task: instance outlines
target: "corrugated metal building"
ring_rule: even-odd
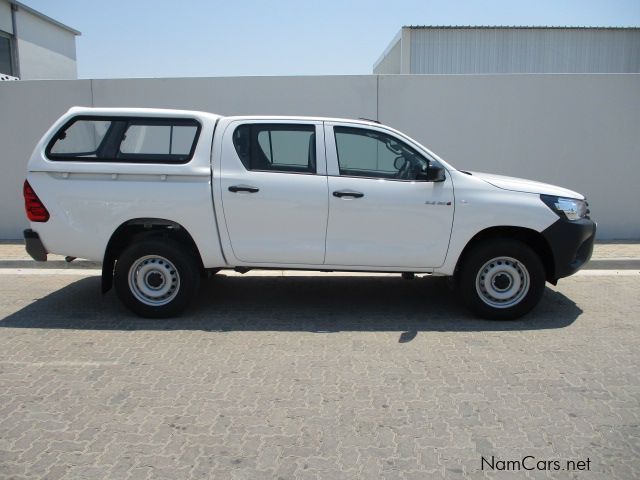
[[[522,73],[640,73],[640,28],[577,27],[433,26],[404,26],[394,38],[373,67],[373,74],[471,74]]]

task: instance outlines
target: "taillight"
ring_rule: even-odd
[[[29,220],[35,222],[46,222],[49,218],[49,213],[44,205],[40,200],[35,192],[26,179],[23,188],[23,193],[24,197],[26,214]]]

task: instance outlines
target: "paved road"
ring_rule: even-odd
[[[580,276],[550,287],[537,311],[522,321],[504,323],[472,319],[438,279],[428,278],[404,281],[396,277],[286,276],[217,277],[206,282],[200,300],[184,319],[153,322],[133,317],[118,304],[113,294],[99,295],[99,277],[66,275],[0,275],[0,478],[131,479],[135,478],[308,479],[557,478],[640,479],[640,276]],[[523,466],[566,467],[566,460],[589,462],[589,471],[499,471],[526,457]]]

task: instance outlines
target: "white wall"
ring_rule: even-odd
[[[60,115],[72,105],[92,106],[91,85],[89,80],[26,82],[24,81],[0,82],[0,164],[2,168],[0,178],[0,239],[20,238],[23,230],[28,224],[25,216],[22,193],[26,164],[35,145],[43,134]]]
[[[41,18],[24,9],[19,9],[16,13],[16,21],[18,56],[21,80],[52,79],[77,79],[75,34]]]
[[[523,75],[441,75],[381,76],[379,88],[379,119],[417,139],[459,168],[523,177],[560,185],[581,192],[588,197],[594,218],[599,224],[599,238],[640,238],[640,216],[634,212],[638,199],[640,176],[640,74],[625,74]]]
[[[239,114],[316,115],[360,116],[374,119],[376,115],[376,94],[377,82],[375,76],[301,76],[297,77],[232,77],[198,78],[132,79],[93,80],[93,100],[96,107],[155,107],[197,109],[226,115]]]
[[[562,185],[585,193],[590,201],[594,218],[599,222],[598,238],[640,238],[640,218],[633,207],[638,204],[636,185],[640,177],[640,74],[541,75],[489,75],[270,77],[48,81],[0,83],[0,161],[4,167],[0,180],[0,238],[18,238],[25,225],[21,192],[25,165],[37,140],[53,121],[71,105],[181,108],[205,110],[223,114],[286,114],[376,118],[413,136],[459,168],[521,176]]]

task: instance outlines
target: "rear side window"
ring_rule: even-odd
[[[192,148],[197,131],[197,127],[193,125],[164,125],[130,124],[125,132],[125,136],[120,146],[120,155],[161,155],[188,156]]]
[[[107,132],[112,125],[111,121],[86,120],[74,122],[65,129],[57,134],[56,139],[50,150],[51,156],[66,156],[89,157],[95,158],[99,147],[103,141]]]
[[[67,161],[123,162],[134,163],[186,163],[193,157],[201,125],[194,119],[167,119],[111,117],[77,117],[62,127],[49,144],[46,151],[47,157],[52,160]]]
[[[245,124],[236,128],[233,134],[233,142],[238,156],[247,170],[269,171],[295,173],[316,173],[315,125],[285,124]]]

